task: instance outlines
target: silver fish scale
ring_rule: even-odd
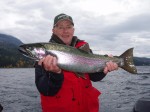
[[[74,55],[67,53],[64,52],[51,50],[50,52],[53,54],[57,56],[58,60],[58,66],[63,69],[70,71],[78,72],[83,73],[92,73],[102,71],[105,65],[105,63],[109,60],[104,60],[96,58],[83,57],[83,56],[78,55]]]

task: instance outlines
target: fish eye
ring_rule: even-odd
[[[32,47],[27,47],[28,50],[32,50]]]

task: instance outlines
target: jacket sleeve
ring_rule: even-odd
[[[107,75],[102,72],[97,72],[95,73],[89,73],[90,80],[95,82],[98,81],[102,80],[102,79]]]
[[[64,79],[64,75],[62,73],[60,74],[55,73],[46,71],[39,65],[36,65],[35,68],[35,83],[38,90],[42,95],[47,96],[54,96],[60,89],[62,85]]]

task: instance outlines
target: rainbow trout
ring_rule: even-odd
[[[92,73],[104,71],[103,70],[106,65],[106,62],[111,61],[117,63],[119,67],[120,67],[129,72],[133,74],[136,74],[137,72],[136,68],[133,62],[133,48],[131,48],[126,51],[121,55],[117,57],[110,57],[96,54],[88,53],[84,51],[73,47],[60,44],[52,43],[32,43],[30,44],[24,44],[20,46],[19,47],[19,51],[24,55],[36,61],[40,60],[41,59],[47,55],[51,55],[56,57],[58,59],[58,63],[57,64],[60,68],[65,70],[74,72],[79,73]]]

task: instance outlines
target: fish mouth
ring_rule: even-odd
[[[24,48],[20,46],[18,49],[23,55],[28,56],[29,55],[25,49],[26,48]]]
[[[19,46],[18,50],[26,57],[36,60],[38,59],[36,58],[29,52],[23,47],[21,46]]]

